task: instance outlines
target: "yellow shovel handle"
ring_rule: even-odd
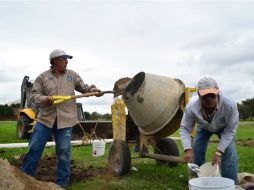
[[[92,93],[87,93],[78,95],[68,96],[63,96],[59,95],[55,96],[52,96],[54,100],[54,104],[58,104],[68,100],[79,98],[92,96],[100,94],[97,92],[90,92]]]
[[[58,104],[64,102],[64,101],[72,99],[72,96],[53,96],[54,102],[54,104]]]
[[[99,94],[99,92],[91,92],[89,93],[88,93],[76,95],[71,96],[71,99],[82,98],[83,97],[87,97],[94,96]]]

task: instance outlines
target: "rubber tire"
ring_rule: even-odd
[[[29,138],[31,134],[27,132],[33,127],[28,125],[34,121],[27,116],[28,115],[22,114],[21,113],[19,121],[18,119],[17,121],[16,132],[16,138],[19,139],[27,138],[27,139]]]
[[[127,143],[122,140],[114,140],[111,144],[109,150],[109,159],[108,157],[109,166],[114,172],[115,174],[119,176],[129,173],[131,168],[131,155],[129,147]]]
[[[169,138],[164,138],[158,142],[155,146],[154,149],[154,153],[157,154],[168,155],[175,156],[179,157],[179,150],[175,141]],[[156,164],[159,165],[166,165],[170,167],[176,166],[177,164],[176,162],[172,162],[166,161],[155,159]]]

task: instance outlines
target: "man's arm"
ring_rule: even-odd
[[[230,109],[229,114],[229,118],[228,123],[226,127],[222,133],[221,138],[218,145],[217,149],[214,154],[212,161],[213,164],[217,164],[221,165],[221,157],[225,150],[229,145],[232,141],[235,136],[235,135],[239,120],[239,114],[237,109],[237,105],[236,104]]]
[[[191,146],[191,136],[190,134],[194,127],[195,122],[192,112],[191,114],[191,110],[187,107],[185,110],[180,126],[180,132],[181,140],[184,150],[185,154],[184,157],[185,161],[189,163],[193,161],[194,157],[193,152]]]
[[[47,96],[43,95],[43,83],[42,78],[40,75],[39,78],[38,76],[33,84],[33,87],[31,93],[31,100],[36,104],[41,105],[39,106],[48,105],[52,105],[53,103],[53,98],[51,96]]]
[[[229,117],[227,125],[222,134],[221,137],[220,141],[217,148],[221,153],[224,153],[225,150],[231,142],[235,136],[237,127],[238,127],[239,119],[239,113],[237,109],[237,105],[235,103],[230,110]]]
[[[180,127],[179,131],[180,131],[181,140],[184,150],[189,149],[191,149],[191,136],[190,134],[194,127],[195,122],[192,112],[191,114],[191,110],[187,107],[185,110],[183,117],[181,121]]]
[[[85,84],[80,76],[76,73],[75,72],[76,77],[75,75],[75,90],[76,90],[82,93],[95,92],[101,92],[101,90],[96,87],[96,86],[92,84],[92,85]]]

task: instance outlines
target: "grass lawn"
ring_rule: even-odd
[[[174,168],[156,166],[154,159],[143,158],[139,158],[137,153],[133,153],[133,148],[131,145],[132,157],[132,166],[138,171],[132,170],[129,174],[119,177],[112,175],[99,175],[71,185],[68,189],[72,190],[89,189],[99,190],[103,189],[116,190],[139,189],[176,190],[188,189],[188,177],[187,166],[184,164],[179,164]],[[95,158],[91,156],[91,146],[72,147],[71,154],[72,158],[80,164],[80,166],[85,167],[93,166],[94,169],[107,168],[107,162],[109,144],[106,147],[106,153],[104,156]],[[254,173],[253,158],[254,152],[254,148],[251,147],[236,145],[239,159],[239,172],[245,172]],[[15,137],[15,132],[16,122],[0,122],[0,144],[5,143],[24,142],[27,140],[17,140]],[[241,122],[237,131],[236,140],[245,140],[250,139],[254,140],[254,122]],[[14,160],[13,156],[15,155],[24,154],[27,150],[27,148],[0,149],[0,157],[8,159],[10,161]],[[208,147],[207,156],[207,161],[210,161],[212,154],[216,148],[217,143],[210,143]],[[44,155],[49,155],[54,153],[54,148],[45,148]],[[175,141],[179,146],[180,156],[184,155],[180,141]],[[171,136],[179,136],[179,132],[177,132]]]
[[[27,140],[23,139],[16,139],[16,121],[0,121],[0,144],[9,143],[14,143],[27,142]]]

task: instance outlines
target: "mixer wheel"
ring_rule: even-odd
[[[174,140],[173,140],[169,138],[163,138],[155,145],[154,149],[154,153],[157,154],[168,155],[175,156],[179,157],[179,151],[177,145]],[[176,162],[172,162],[166,161],[155,159],[157,165],[161,165],[176,166],[177,164]]]
[[[110,168],[118,175],[123,175],[127,173],[129,173],[131,166],[131,155],[130,150],[127,143],[122,140],[114,140],[111,145],[109,149],[109,157],[108,159]]]

